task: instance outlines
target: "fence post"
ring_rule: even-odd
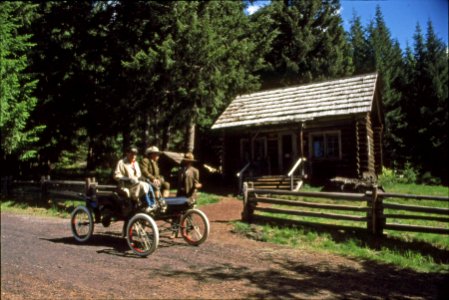
[[[244,181],[243,186],[243,205],[242,220],[247,222],[251,222],[252,218],[253,210],[252,204],[249,201],[248,183]]]
[[[372,189],[371,195],[368,206],[372,209],[368,210],[367,219],[368,219],[367,224],[369,232],[376,236],[383,236],[383,227],[385,221],[383,215],[383,201],[382,197],[378,195],[378,188],[375,184]]]
[[[375,186],[376,196],[376,213],[377,221],[376,234],[379,236],[383,236],[383,231],[386,220],[384,216],[383,197],[382,195],[379,195],[378,190],[379,190],[377,185]]]
[[[98,183],[96,181],[95,177],[89,178],[89,177],[85,179],[86,186],[85,187],[85,193],[86,197],[90,197],[92,200],[96,201],[96,192]]]
[[[49,199],[48,192],[48,181],[50,181],[50,176],[48,175],[46,176],[41,176],[41,195],[41,201],[42,203],[46,203]]]
[[[367,190],[365,193],[365,197],[367,201],[367,207],[368,209],[366,214],[367,222],[367,230],[369,233],[373,233],[374,232],[373,221],[373,212],[374,214],[373,205],[374,200],[373,202],[372,192],[371,192]]]
[[[6,177],[1,177],[1,194],[3,197],[7,197],[11,196],[12,192],[11,190],[12,188],[12,182],[13,184],[12,176],[4,176]]]

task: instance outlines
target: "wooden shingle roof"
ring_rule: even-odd
[[[367,74],[348,78],[298,86],[265,91],[243,95],[236,97],[216,121],[211,129],[215,129],[246,126],[258,126],[262,125],[300,122],[321,117],[346,115],[369,112],[371,111],[375,92],[377,78],[377,74]]]

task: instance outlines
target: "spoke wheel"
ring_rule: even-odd
[[[79,206],[71,213],[71,230],[74,237],[78,242],[85,242],[90,239],[93,233],[94,227],[93,217],[91,211],[87,207],[83,206]]]
[[[157,225],[153,219],[153,218],[143,213],[138,213],[133,217],[129,220],[127,227],[127,241],[130,248],[134,253],[140,256],[144,257],[149,255],[157,249],[159,241],[159,233]]]
[[[210,226],[209,221],[205,214],[201,211],[197,209],[190,209],[182,216],[181,221],[181,234],[184,239],[188,244],[192,245],[197,246],[203,243],[207,240],[210,230]]]

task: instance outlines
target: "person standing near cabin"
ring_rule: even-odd
[[[118,182],[120,187],[129,193],[129,197],[135,204],[139,205],[144,206],[148,203],[148,207],[145,210],[148,212],[155,208],[154,201],[149,197],[148,193],[150,188],[149,183],[139,180],[142,174],[138,163],[136,159],[138,152],[137,148],[133,147],[129,147],[126,152],[125,158],[119,160],[116,166],[114,174],[114,179]]]
[[[181,163],[182,166],[178,174],[178,184],[177,197],[196,198],[196,190],[202,187],[202,185],[199,180],[199,170],[192,166],[194,162],[196,162],[192,153],[186,153]]]
[[[156,145],[151,147],[147,148],[145,152],[146,157],[142,161],[142,173],[143,177],[147,179],[155,186],[160,188],[163,197],[169,197],[170,184],[164,180],[164,178],[160,173],[160,169],[158,165],[158,161],[161,153]]]

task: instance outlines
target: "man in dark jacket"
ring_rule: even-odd
[[[192,153],[186,153],[182,161],[182,167],[179,172],[178,177],[178,185],[177,198],[182,196],[190,198],[196,198],[196,190],[202,187],[202,185],[199,180],[199,171],[192,164],[196,161]]]
[[[162,197],[169,197],[170,184],[164,180],[164,177],[160,175],[160,170],[158,164],[159,157],[161,152],[159,150],[156,146],[152,146],[147,148],[145,153],[146,155],[142,161],[141,168],[142,176],[147,179],[155,186],[160,188],[162,193]]]

